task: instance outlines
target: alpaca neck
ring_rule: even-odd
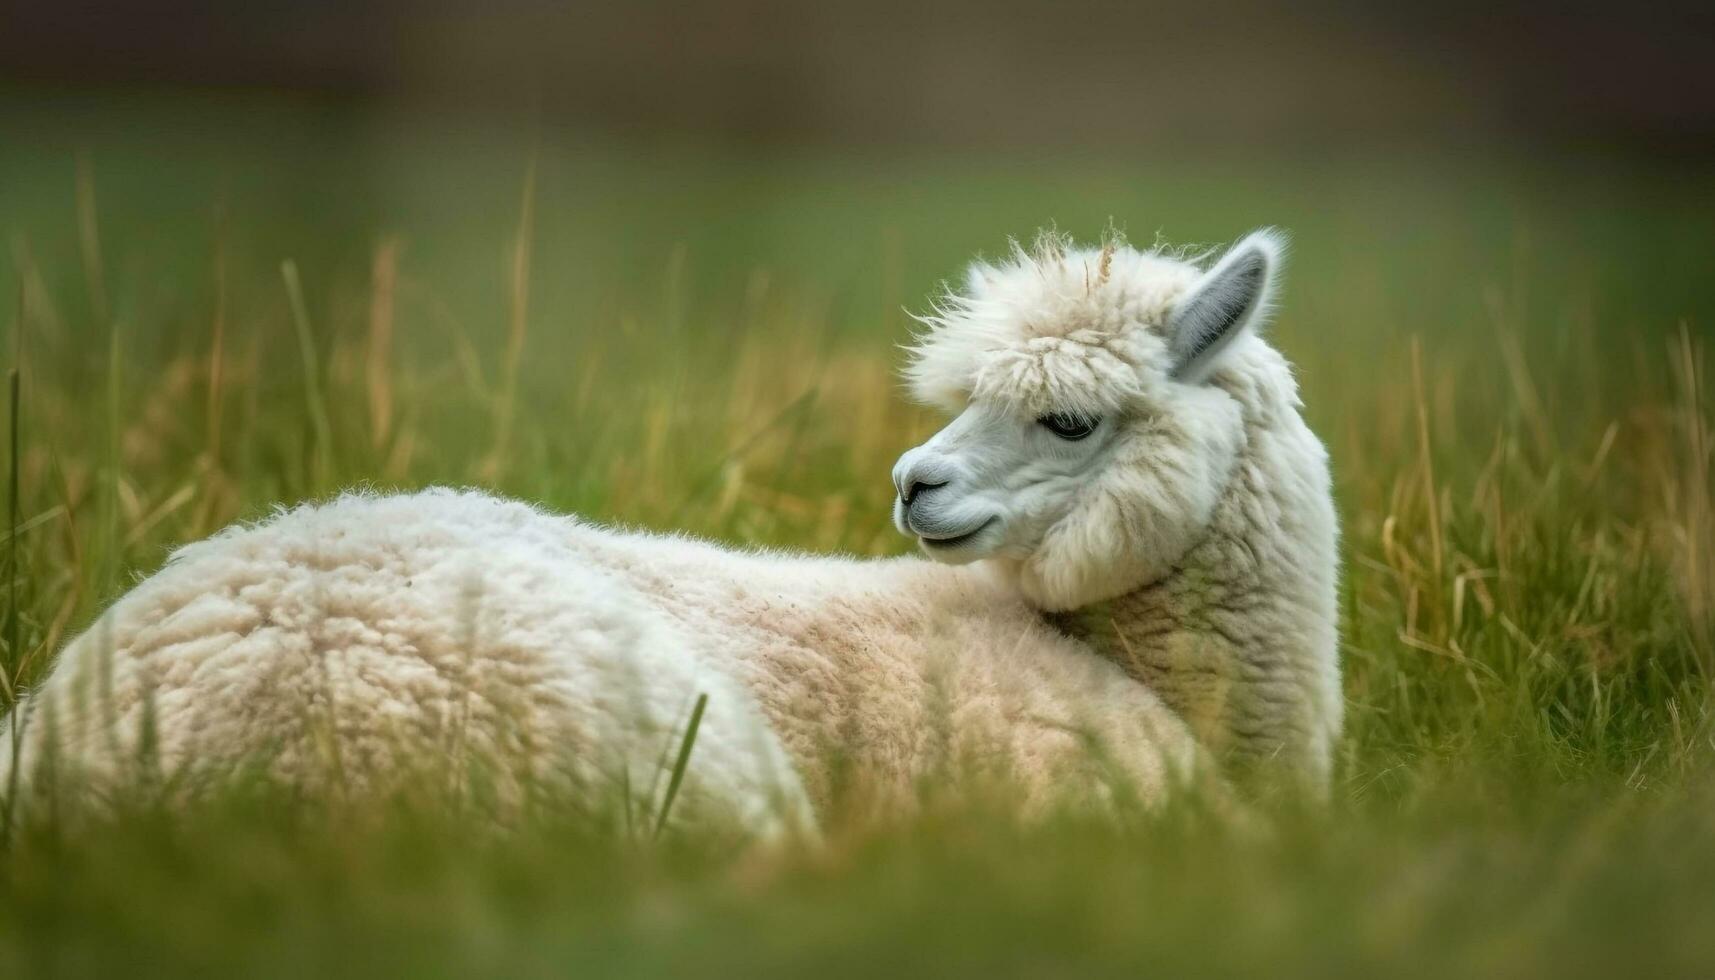
[[[1168,575],[1117,598],[1050,617],[1061,629],[1085,642],[1153,690],[1238,777],[1288,775],[1313,787],[1325,786],[1341,715],[1334,587],[1335,530],[1324,470],[1319,480],[1281,479],[1277,467],[1243,466],[1214,515],[1209,534],[1191,549]],[[1253,459],[1268,459],[1273,448],[1267,435],[1252,441]],[[1309,438],[1301,426],[1288,436]]]

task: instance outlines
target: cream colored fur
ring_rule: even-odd
[[[1037,806],[1069,795],[1107,795],[1118,784],[1156,801],[1217,756],[1325,782],[1340,710],[1334,628],[1334,530],[1323,451],[1299,419],[1291,376],[1280,356],[1252,334],[1231,340],[1205,385],[1170,379],[1162,324],[1202,273],[1193,263],[1117,247],[1084,253],[1053,243],[1000,268],[978,267],[971,292],[943,310],[909,368],[918,392],[952,408],[1033,413],[1076,405],[1123,426],[1081,485],[1063,488],[1033,548],[1021,537],[976,564],[952,568],[909,557],[878,562],[731,550],[689,539],[610,530],[475,492],[359,495],[303,507],[183,548],[68,646],[53,672],[0,731],[6,749],[21,716],[20,782],[49,762],[101,779],[129,773],[145,755],[153,772],[215,775],[249,763],[299,783],[375,789],[424,764],[473,759],[496,765],[512,792],[529,776],[599,802],[622,795],[645,809],[659,804],[661,760],[675,748],[696,695],[710,696],[684,788],[685,810],[764,832],[810,827],[846,786],[888,803],[972,760],[1000,766]]]

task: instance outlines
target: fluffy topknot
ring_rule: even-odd
[[[1173,252],[1135,249],[1113,232],[1100,247],[1076,247],[1066,235],[1052,230],[1041,233],[1028,249],[1015,241],[1007,258],[995,263],[980,261],[969,267],[963,292],[949,292],[930,313],[918,318],[927,328],[909,348],[905,377],[916,399],[955,412],[974,397],[1010,405],[1022,414],[1068,412],[1100,417],[1133,400],[1154,376],[1165,377],[1171,368],[1164,325],[1173,306],[1202,275],[1200,267]]]

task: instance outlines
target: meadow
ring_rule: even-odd
[[[176,545],[278,507],[353,487],[484,486],[604,522],[689,532],[737,544],[886,556],[909,548],[889,523],[891,463],[939,423],[903,398],[895,373],[911,320],[966,261],[1051,222],[1086,240],[1115,223],[1136,243],[1221,243],[1266,223],[1295,240],[1274,339],[1298,367],[1310,422],[1330,446],[1343,525],[1343,649],[1348,721],[1330,804],[1271,809],[1261,834],[1175,811],[1117,826],[1074,819],[1021,828],[996,801],[941,799],[900,820],[833,814],[826,848],[737,857],[693,839],[618,838],[552,815],[496,838],[475,813],[403,803],[359,817],[300,800],[234,795],[184,814],[137,800],[94,822],[11,824],[0,844],[0,976],[148,975],[357,976],[392,969],[427,976],[1122,974],[1126,973],[1706,975],[1715,964],[1715,505],[1706,345],[1715,316],[1715,179],[1689,166],[1576,149],[1551,154],[1510,147],[1096,153],[732,147],[688,140],[578,137],[472,119],[196,99],[112,106],[41,95],[0,98],[1,363],[12,370],[0,710],[45,670],[59,647]]]

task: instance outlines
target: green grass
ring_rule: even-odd
[[[1588,154],[1382,152],[1330,159],[1279,152],[1238,159],[780,151],[582,141],[460,121],[189,100],[109,108],[37,96],[0,100],[0,169],[4,362],[21,376],[3,651],[7,691],[41,676],[56,649],[173,546],[270,508],[354,485],[479,484],[603,520],[690,531],[734,542],[889,555],[907,547],[888,525],[890,463],[938,423],[901,400],[892,373],[914,309],[967,258],[1050,221],[1087,238],[1115,219],[1136,241],[1217,242],[1270,222],[1297,241],[1275,339],[1299,367],[1310,419],[1331,447],[1345,528],[1344,643],[1349,720],[1330,806],[1271,813],[1267,832],[1233,830],[1181,811],[1113,827],[1068,820],[1019,829],[994,802],[937,801],[902,821],[838,820],[825,850],[737,855],[669,833],[653,843],[550,814],[497,836],[474,814],[401,801],[358,814],[263,793],[166,814],[140,796],[109,817],[20,827],[0,848],[0,976],[209,974],[362,976],[384,967],[426,975],[1141,973],[1145,972],[1707,974],[1715,948],[1715,502],[1703,346],[1715,313],[1715,182],[1697,171]]]

